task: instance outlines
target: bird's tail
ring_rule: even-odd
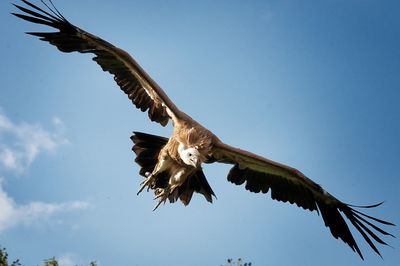
[[[161,150],[168,142],[168,138],[163,137],[140,132],[133,132],[135,133],[130,137],[134,144],[132,148],[133,151],[136,155],[135,162],[138,163],[141,168],[139,174],[146,177],[146,173],[152,173],[158,161],[158,156]],[[207,201],[212,202],[212,196],[216,197],[208,182],[201,168],[190,176],[187,179],[169,198],[170,202],[174,202],[180,199],[187,206],[192,198],[193,192],[197,192],[203,194]],[[158,188],[166,188],[170,177],[167,172],[161,172],[156,176],[155,185],[151,188],[155,190]]]

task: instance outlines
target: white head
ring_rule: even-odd
[[[202,162],[201,157],[202,157],[199,151],[195,148],[189,147],[191,148],[187,148],[182,144],[180,143],[178,148],[178,152],[180,156],[180,157],[185,164],[196,167],[200,166]]]

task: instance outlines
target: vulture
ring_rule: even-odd
[[[94,54],[93,60],[105,71],[112,74],[116,83],[132,102],[135,107],[148,114],[149,119],[165,127],[170,121],[173,126],[173,132],[169,138],[134,131],[132,138],[133,144],[132,149],[136,156],[135,162],[140,166],[140,175],[144,177],[139,189],[138,194],[145,189],[154,191],[156,203],[154,210],[167,200],[172,203],[181,200],[185,205],[189,204],[194,192],[202,194],[208,202],[212,202],[214,193],[208,182],[202,169],[202,163],[221,163],[233,165],[227,176],[228,181],[237,185],[244,185],[246,190],[256,193],[270,193],[272,199],[283,202],[288,202],[309,211],[315,211],[322,216],[325,225],[336,239],[340,239],[364,260],[363,256],[348,226],[348,222],[358,231],[375,253],[381,256],[376,244],[389,245],[381,238],[393,235],[382,229],[382,225],[387,226],[394,226],[394,224],[361,212],[359,208],[375,208],[383,203],[366,206],[356,206],[344,203],[329,193],[298,170],[247,151],[229,145],[223,142],[214,134],[177,107],[160,87],[127,52],[96,36],[70,23],[57,9],[50,0],[41,2],[45,5],[40,7],[26,0],[21,0],[25,5],[13,4],[21,12],[12,14],[26,21],[47,26],[55,30],[51,32],[26,32],[55,46],[62,52],[77,52]]]

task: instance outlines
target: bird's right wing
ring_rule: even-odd
[[[28,34],[36,36],[45,41],[55,46],[62,52],[70,52],[91,53],[97,55],[92,59],[100,65],[102,69],[114,75],[114,79],[122,90],[126,93],[135,106],[142,111],[148,111],[148,115],[151,120],[159,123],[164,127],[170,119],[182,118],[183,115],[160,87],[141,67],[128,53],[118,48],[106,41],[75,26],[65,19],[55,7],[51,8],[46,5],[49,10],[49,12],[25,0],[20,0],[25,3],[28,7],[24,7],[19,5],[15,5],[22,13],[13,13],[13,15],[30,22],[48,26],[57,30],[56,32],[28,32]]]
[[[371,208],[379,206],[380,204],[365,206],[355,206],[347,204],[339,200],[326,191],[318,184],[313,181],[296,169],[243,150],[239,149],[218,141],[214,143],[212,154],[212,161],[230,164],[234,165],[231,169],[227,177],[229,181],[237,185],[241,185],[245,183],[245,189],[255,193],[266,193],[270,191],[272,199],[297,205],[297,206],[311,211],[315,210],[321,214],[326,226],[329,228],[333,236],[341,239],[363,258],[362,254],[342,214],[347,218],[354,227],[358,231],[373,250],[380,255],[380,253],[373,240],[382,245],[387,245],[381,238],[380,234],[387,236],[394,236],[379,227],[378,225],[389,225],[393,226],[394,224],[368,215],[361,212],[356,208]]]

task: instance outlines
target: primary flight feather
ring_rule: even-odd
[[[296,169],[223,143],[217,136],[186,114],[179,110],[160,87],[129,54],[106,41],[71,24],[54,6],[50,0],[45,8],[41,8],[25,0],[21,0],[27,6],[15,5],[23,13],[12,13],[16,16],[33,23],[45,25],[58,30],[54,32],[27,32],[57,47],[62,52],[94,53],[93,60],[100,65],[103,70],[112,74],[116,83],[138,109],[148,113],[150,120],[166,126],[170,120],[174,126],[172,136],[168,138],[137,132],[131,138],[134,144],[132,149],[136,155],[135,161],[141,166],[139,174],[145,177],[140,187],[138,194],[144,189],[153,190],[158,201],[154,209],[168,200],[173,203],[179,199],[186,205],[190,203],[194,191],[203,194],[207,201],[212,202],[212,198],[215,194],[208,183],[201,166],[204,163],[218,162],[233,165],[227,177],[228,181],[238,185],[245,184],[245,189],[257,193],[270,193],[272,199],[293,204],[307,210],[320,212],[325,224],[335,238],[340,238],[363,258],[362,254],[344,218],[348,220],[377,254],[381,255],[374,242],[387,246],[380,235],[393,236],[379,227],[378,224],[389,225],[395,224],[361,213],[357,208],[372,208],[381,205],[355,206],[343,203]]]

